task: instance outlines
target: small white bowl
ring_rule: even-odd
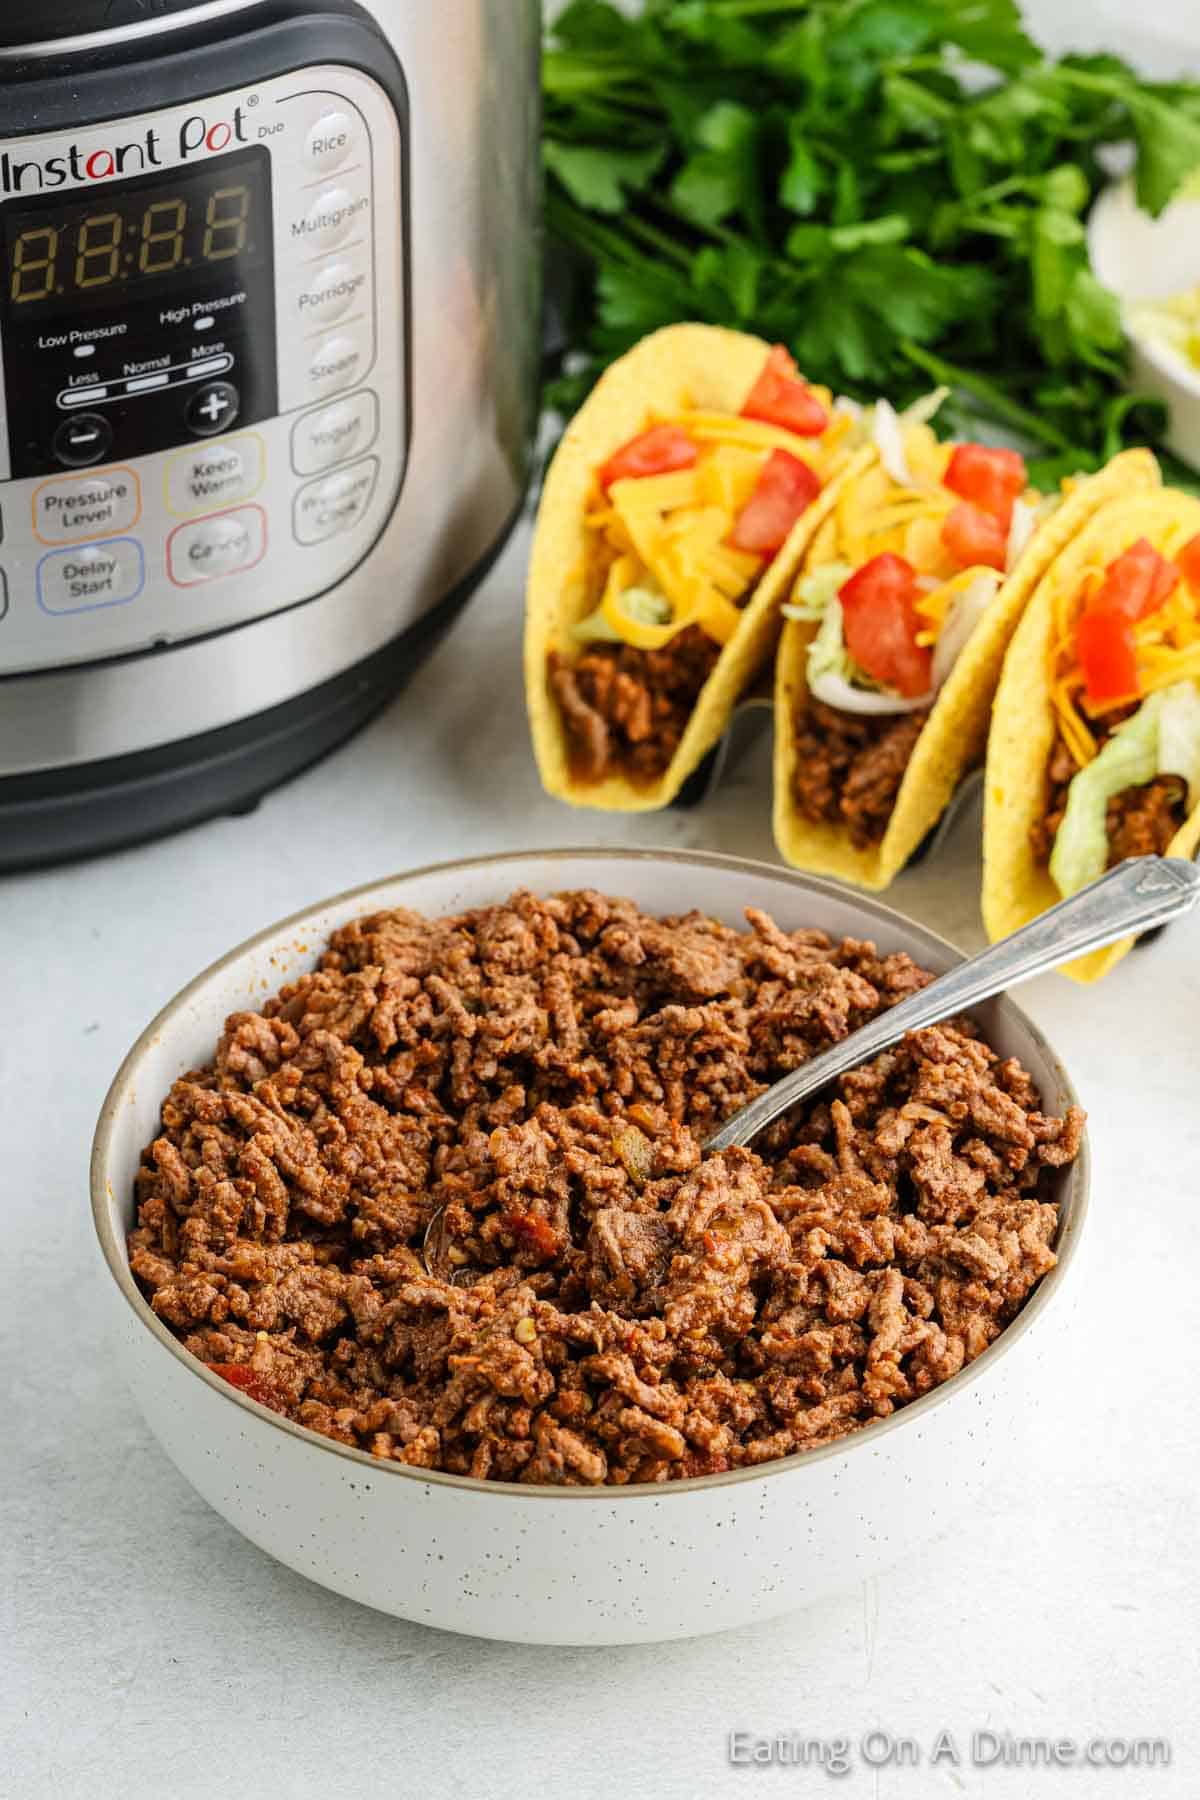
[[[585,850],[491,857],[416,871],[341,895],[273,927],[213,965],[160,1013],[127,1056],[104,1103],[94,1143],[91,1194],[119,1360],[151,1429],[179,1470],[224,1517],[265,1551],[319,1584],[400,1617],[477,1636],[535,1643],[609,1644],[689,1637],[776,1616],[873,1575],[968,1515],[992,1470],[1022,1458],[1022,1436],[1043,1396],[1041,1373],[1066,1322],[1087,1198],[1088,1150],[1059,1179],[1058,1263],[1002,1337],[957,1377],[883,1421],[828,1447],[753,1468],[664,1486],[561,1488],[484,1482],[383,1462],[299,1427],[245,1397],[190,1356],[150,1309],[129,1271],[125,1243],[140,1152],[157,1135],[161,1102],[173,1078],[210,1060],[225,1015],[258,1005],[284,982],[309,967],[332,929],[365,912],[400,905],[436,915],[499,901],[520,886],[542,893],[585,887],[631,897],[648,912],[673,913],[695,907],[740,926],[747,904],[769,911],[786,930],[812,926],[906,951],[938,973],[962,959],[949,944],[878,903],[790,871],[712,855]],[[1076,1098],[1064,1069],[1036,1028],[1010,1001],[975,1009],[991,1043],[1029,1068],[1050,1111],[1061,1112]]]
[[[1156,221],[1137,206],[1132,182],[1126,179],[1105,190],[1092,209],[1088,224],[1088,250],[1094,274],[1120,299],[1131,343],[1130,388],[1159,397],[1168,407],[1167,446],[1191,466],[1200,469],[1200,371],[1170,347],[1137,336],[1129,318],[1129,307],[1141,301],[1160,301],[1200,285],[1200,200],[1176,199]]]

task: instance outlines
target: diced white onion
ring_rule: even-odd
[[[935,692],[942,687],[985,612],[999,590],[1002,578],[997,571],[987,570],[981,572],[966,588],[954,597],[934,650],[932,677]]]
[[[872,436],[879,453],[881,464],[891,479],[900,486],[910,488],[916,484],[905,453],[901,421],[895,410],[886,399],[879,399],[873,409]]]
[[[1025,501],[1018,499],[1014,504],[1006,552],[1006,570],[1011,573],[1030,542],[1037,526],[1037,509]]]
[[[932,691],[915,698],[906,698],[899,695],[858,689],[849,684],[842,676],[826,671],[810,679],[809,691],[814,698],[838,710],[850,713],[875,716],[897,715],[918,710],[930,705],[935,696]]]

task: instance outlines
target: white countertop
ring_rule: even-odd
[[[1063,1054],[1091,1111],[1097,1177],[1077,1320],[1035,1462],[1012,1468],[971,1530],[823,1607],[764,1627],[682,1645],[605,1651],[541,1650],[474,1642],[391,1620],[324,1592],[265,1558],[208,1509],[167,1463],[108,1367],[87,1198],[87,1147],[100,1100],[121,1055],[153,1012],[196,971],[245,935],[325,894],[412,864],[489,850],[595,842],[703,847],[771,859],[767,746],[761,742],[703,810],[627,819],[569,811],[540,794],[527,747],[517,658],[523,535],[414,684],[357,739],[243,818],[218,820],[160,844],[0,883],[4,1029],[0,1033],[0,1137],[5,1163],[4,1360],[16,1396],[7,1403],[6,1563],[0,1794],[175,1800],[226,1792],[241,1800],[462,1794],[671,1799],[736,1791],[911,1797],[1195,1795],[1198,1791],[1196,1296],[1200,1288],[1198,1055],[1200,916],[1173,929],[1090,992],[1051,977],[1025,990],[1027,1007]],[[1162,1735],[1173,1741],[1173,1766],[1143,1773],[973,1768],[965,1753],[972,1730],[1055,1737]],[[820,1770],[732,1770],[725,1759],[728,1731],[860,1737],[874,1726],[918,1739],[927,1759],[919,1771],[853,1765],[839,1782]],[[889,898],[969,949],[980,944],[975,837],[963,820],[943,854],[904,875]],[[928,1768],[928,1748],[942,1726],[956,1734],[965,1762]]]

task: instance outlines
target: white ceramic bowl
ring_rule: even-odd
[[[1093,207],[1088,223],[1088,252],[1095,275],[1121,300],[1131,344],[1129,387],[1135,392],[1151,394],[1163,401],[1169,410],[1165,444],[1192,467],[1200,470],[1200,371],[1170,346],[1139,336],[1130,324],[1129,307],[1140,301],[1161,301],[1200,284],[1200,200],[1185,197],[1172,202],[1156,220],[1137,207],[1132,182],[1126,179],[1107,188]]]
[[[93,1149],[92,1194],[119,1359],[150,1427],[180,1471],[223,1516],[260,1547],[306,1576],[340,1593],[407,1619],[482,1637],[542,1643],[627,1643],[698,1635],[778,1615],[876,1573],[968,1513],[992,1469],[1021,1456],[1022,1430],[1041,1393],[1040,1370],[1064,1322],[1086,1204],[1087,1148],[1060,1183],[1059,1262],[1000,1340],[953,1380],[892,1416],[826,1448],[747,1470],[663,1486],[567,1489],[481,1482],[382,1462],[296,1426],[245,1397],[189,1356],[144,1301],[128,1269],[125,1245],[140,1151],[158,1132],[160,1103],[174,1077],[210,1059],[225,1015],[253,1006],[311,963],[330,931],[361,913],[399,904],[437,915],[498,901],[522,885],[540,893],[585,887],[630,897],[653,913],[701,910],[740,926],[746,904],[768,910],[786,930],[812,925],[905,951],[938,972],[961,959],[949,944],[874,901],[788,871],[719,856],[596,850],[531,853],[454,863],[391,878],[331,899],[263,933],[212,966],[160,1013],[126,1058],[104,1104]],[[1048,1110],[1061,1111],[1075,1098],[1066,1073],[1037,1030],[1009,1001],[977,1009],[991,1043],[1030,1068]]]

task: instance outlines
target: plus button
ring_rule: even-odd
[[[187,424],[195,435],[210,436],[224,429],[234,421],[240,408],[240,397],[236,388],[225,382],[213,382],[204,386],[192,397],[187,410]]]

